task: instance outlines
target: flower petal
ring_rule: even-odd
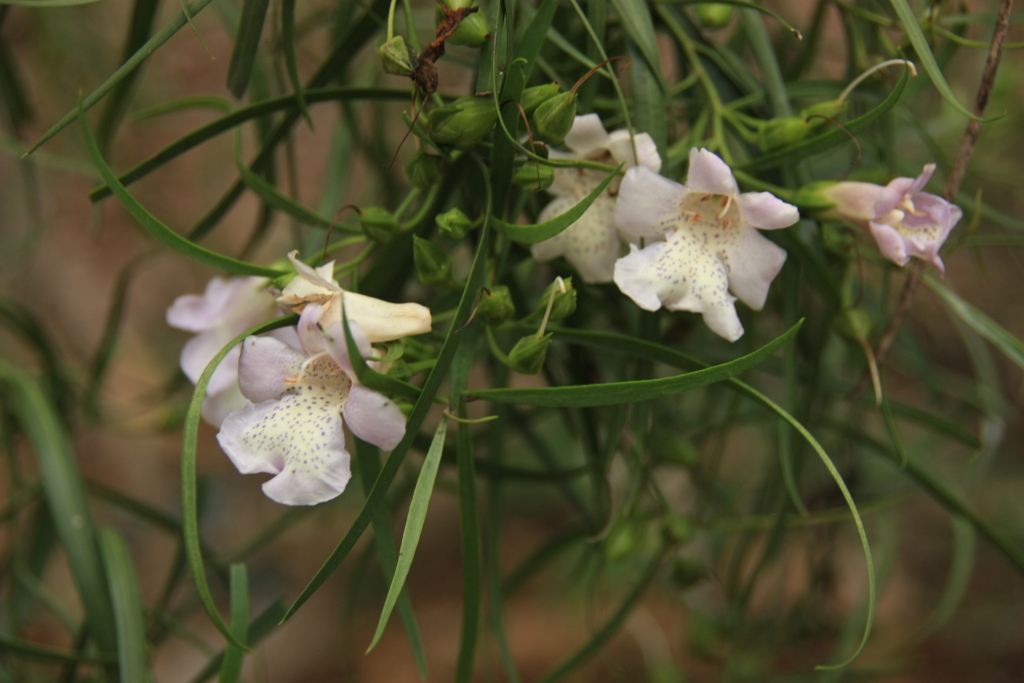
[[[188,340],[183,347],[180,357],[180,365],[184,373],[193,384],[197,383],[200,376],[214,356],[236,336],[224,328],[215,327]],[[237,382],[237,370],[239,355],[237,346],[222,361],[213,375],[207,387],[207,393],[215,395]]]
[[[787,257],[787,252],[748,226],[740,226],[736,240],[729,243],[728,247],[718,253],[727,270],[729,286],[732,293],[754,310],[761,310],[764,305],[770,285],[781,269]]]
[[[268,297],[260,291],[268,284],[265,278],[253,277],[224,279],[215,276],[207,285],[203,295],[188,295],[177,297],[166,313],[167,322],[170,326],[192,332],[203,332],[220,324],[227,318],[239,301],[255,294],[258,301]],[[241,328],[236,334],[248,328]]]
[[[565,146],[581,158],[586,158],[609,148],[609,137],[602,124],[600,118],[596,113],[575,117],[574,122],[564,141]]]
[[[236,382],[217,394],[207,393],[201,407],[201,415],[204,421],[213,426],[219,428],[229,414],[244,407],[247,403],[246,399],[242,394]]]
[[[310,372],[312,382],[296,387],[296,393],[286,394],[278,400],[252,404],[227,416],[218,435],[218,442],[241,473],[267,472],[279,475],[263,485],[264,492],[275,501],[290,505],[312,505],[331,499],[343,491],[350,477],[349,456],[344,446],[344,436],[339,408],[348,392],[347,383],[326,383],[315,369]],[[320,361],[323,366],[331,365],[329,361]]]
[[[867,222],[876,216],[875,206],[880,194],[884,188],[878,185],[871,183],[851,181],[845,181],[832,184],[821,190],[820,194],[828,202],[833,203],[832,207],[826,210],[823,215],[829,218],[843,220],[865,226]]]
[[[762,229],[778,229],[791,226],[799,220],[799,212],[796,207],[783,201],[769,192],[752,192],[739,195],[737,201],[741,216],[753,226]]]
[[[729,166],[719,157],[706,149],[691,148],[689,155],[689,166],[686,187],[695,192],[709,193],[735,197],[739,192],[737,184]]]
[[[404,438],[406,426],[406,418],[396,404],[384,395],[358,384],[354,383],[342,409],[345,423],[355,436],[384,450],[392,450]]]
[[[631,137],[629,131],[624,129],[613,131],[609,136],[608,148],[617,164],[625,161],[626,167],[641,166],[648,168],[656,173],[660,171],[662,162],[656,146],[651,136],[646,133],[641,133]],[[636,154],[634,156],[634,142]]]
[[[251,401],[257,403],[274,399],[279,397],[295,384],[286,380],[295,378],[299,373],[306,355],[276,338],[264,337],[248,337],[242,344],[241,356],[238,362],[238,384],[242,394]]]
[[[686,187],[656,173],[645,167],[635,167],[628,170],[620,187],[615,218],[616,225],[623,234],[631,238],[648,237],[658,237],[671,229],[681,218],[681,206],[687,192]]]
[[[909,260],[904,239],[893,226],[872,221],[869,225],[870,230],[878,245],[880,253],[886,258],[900,266],[904,266]]]
[[[615,200],[602,194],[578,220],[556,236],[531,246],[531,253],[536,260],[544,262],[563,256],[575,267],[584,281],[590,283],[604,283],[612,280],[614,266],[620,252],[620,243],[614,224]],[[579,202],[579,196],[558,197],[547,205],[538,218],[540,223],[565,213]]]
[[[278,303],[287,306],[297,306],[308,303],[324,304],[331,300],[341,290],[333,279],[334,261],[315,269],[297,259],[298,250],[289,253],[288,257],[296,271],[296,275],[285,287],[277,299]]]

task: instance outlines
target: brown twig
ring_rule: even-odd
[[[964,134],[944,189],[943,197],[952,202],[962,182],[980,132],[982,121],[992,90],[1001,58],[1003,45],[1008,31],[1013,0],[1002,0],[997,18],[990,48],[975,101],[974,114],[977,118],[971,119]],[[876,361],[881,364],[891,349],[898,331],[910,309],[914,293],[920,284],[926,263],[915,259],[910,273],[901,292],[899,301],[887,327],[880,339],[875,354]],[[850,395],[851,400],[855,400],[867,385],[869,378],[865,374]]]

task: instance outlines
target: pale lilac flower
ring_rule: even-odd
[[[578,220],[556,236],[532,246],[531,253],[537,261],[545,262],[563,256],[575,267],[584,281],[590,283],[611,282],[614,264],[620,253],[620,239],[614,225],[615,195],[618,190],[618,181],[614,181]],[[571,153],[551,151],[550,156],[555,159],[586,159],[600,161],[615,166],[624,162],[626,167],[643,166],[657,172],[661,166],[661,161],[653,141],[648,134],[642,133],[631,137],[627,129],[606,133],[596,113],[577,117],[564,143]],[[580,202],[604,180],[608,173],[586,169],[555,169],[553,185],[547,190],[556,197],[543,210],[537,220],[544,222],[564,213]]]
[[[644,310],[656,311],[663,305],[670,310],[702,313],[705,323],[717,334],[733,342],[744,333],[733,303],[738,298],[756,311],[764,306],[770,284],[786,260],[786,252],[759,234],[756,229],[777,229],[790,226],[799,219],[797,208],[766,192],[741,193],[729,168],[716,154],[695,148],[690,150],[688,178],[684,186],[644,168],[629,169],[619,191],[616,219],[620,231],[634,238],[649,240],[643,249],[632,243],[630,254],[615,262],[614,282]]]
[[[266,473],[276,475],[262,486],[264,493],[274,501],[288,505],[315,505],[340,495],[350,478],[350,454],[346,451],[344,425],[357,437],[388,451],[396,446],[404,436],[406,419],[392,400],[359,384],[352,367],[340,322],[322,328],[323,306],[308,303],[303,311],[297,328],[301,351],[270,337],[249,337],[243,344],[239,366],[239,386],[248,403],[225,418],[217,437],[220,445],[241,473]],[[350,322],[350,329],[364,358],[371,353],[370,345],[358,323]]]
[[[821,189],[818,194],[834,206],[823,212],[825,216],[844,220],[869,227],[882,255],[900,266],[906,265],[911,257],[923,259],[944,274],[945,266],[938,252],[953,228],[963,215],[960,208],[940,197],[922,191],[936,168],[936,164],[927,164],[917,179],[902,177],[894,179],[885,187],[865,182],[839,182]]]
[[[273,295],[266,290],[267,282],[266,278],[252,277],[223,279],[216,277],[209,282],[203,295],[187,295],[178,297],[167,310],[166,319],[170,326],[198,334],[183,346],[180,358],[180,365],[185,375],[195,384],[214,356],[235,337],[258,324],[272,319],[280,314]],[[243,406],[246,402],[239,390],[237,368],[241,345],[233,348],[220,364],[210,380],[202,407],[202,417],[212,425],[219,426],[228,413]]]
[[[287,255],[298,273],[282,291],[277,300],[280,305],[300,314],[309,303],[323,306],[321,325],[325,327],[341,322],[342,296],[349,320],[358,324],[371,343],[390,341],[407,336],[422,334],[431,331],[432,317],[429,309],[417,303],[394,304],[368,296],[343,290],[333,278],[334,261],[317,268],[310,267],[297,258],[297,250]]]

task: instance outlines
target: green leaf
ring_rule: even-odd
[[[271,183],[264,179],[254,172],[236,155],[236,164],[245,185],[255,193],[266,205],[290,216],[303,224],[325,229],[331,228],[332,221],[300,203],[279,190]],[[335,223],[334,228],[346,231],[348,226]],[[354,231],[363,232],[356,227]]]
[[[250,336],[297,324],[298,317],[293,315],[273,320],[257,326],[237,336],[215,355],[199,377],[185,416],[182,435],[181,480],[183,542],[198,597],[218,630],[234,645],[245,648],[245,644],[237,641],[218,611],[206,578],[198,525],[198,501],[196,475],[197,443],[202,404],[206,394],[206,389],[211,377],[225,356],[237,345]]]
[[[15,414],[35,456],[49,509],[87,616],[89,629],[101,652],[114,654],[117,650],[116,628],[98,546],[96,533],[87,503],[84,484],[66,431],[53,407],[34,378],[24,370],[0,360],[0,380],[6,387],[7,408]]]
[[[492,174],[491,181],[494,205],[498,214],[504,215],[505,207],[514,172],[515,141],[518,137],[519,124],[521,115],[519,107],[512,105],[521,98],[526,79],[525,70],[526,60],[518,57],[509,67],[500,93],[495,93],[495,100],[500,116],[499,124],[506,135],[496,134],[492,150],[491,161]]]
[[[249,642],[254,646],[272,632],[278,625],[285,612],[283,600],[279,599],[272,603],[248,625]],[[211,658],[203,669],[191,679],[191,683],[204,683],[218,673],[226,654],[226,650]]]
[[[636,130],[649,134],[654,142],[661,159],[665,159],[667,154],[668,138],[665,102],[665,92],[662,88],[663,79],[659,79],[660,74],[656,74],[650,70],[645,60],[636,59],[639,55],[635,44],[631,42],[627,45],[628,54],[632,62],[630,73],[633,87],[632,91],[635,106]]]
[[[400,547],[397,565],[374,636],[367,650],[368,653],[376,645],[383,633],[388,620],[407,578],[418,544],[427,512],[442,454],[447,424],[447,420],[441,420],[425,459],[413,493]]]
[[[249,602],[248,577],[246,564],[237,563],[230,566],[230,626],[231,632],[237,642],[244,644],[248,640]],[[245,649],[230,642],[226,648],[220,669],[219,683],[235,683],[239,677],[244,659]]]
[[[633,0],[611,0],[619,15],[630,41],[638,48],[643,56],[647,69],[657,82],[659,87],[664,92],[668,90],[661,72],[659,53],[652,20],[647,3]]]
[[[284,271],[257,265],[231,258],[202,247],[177,234],[149,213],[121,184],[103,158],[91,133],[85,116],[82,101],[79,106],[81,129],[89,152],[104,181],[112,188],[114,194],[134,219],[151,235],[188,257],[200,263],[221,269],[232,274],[263,276],[271,278],[284,274]]]
[[[478,638],[482,599],[482,562],[480,538],[479,508],[477,498],[472,439],[469,423],[460,422],[457,427],[456,451],[457,455],[461,542],[462,548],[463,614],[459,650],[456,668],[456,683],[467,683],[472,680],[473,666]],[[466,418],[465,404],[460,402],[459,417]]]
[[[282,28],[281,40],[289,79],[293,89],[298,107],[312,130],[313,123],[309,113],[305,95],[305,91],[298,72],[295,42],[296,32],[295,20],[297,0],[282,0],[281,6]]]
[[[525,81],[529,81],[533,66],[545,41],[550,27],[559,4],[558,0],[543,0],[524,32],[518,44],[516,59],[523,59],[525,63],[523,68]]]
[[[467,397],[501,403],[510,403],[543,407],[592,407],[632,403],[672,395],[729,379],[757,365],[793,338],[801,326],[801,320],[785,333],[760,349],[736,360],[702,370],[667,378],[588,385],[536,388],[506,388],[490,389],[467,392]]]
[[[181,13],[165,25],[97,88],[79,103],[78,108],[74,109],[64,116],[36,141],[23,156],[27,156],[49,140],[75,120],[83,109],[88,110],[138,67],[141,63],[166,42],[187,23],[185,14]],[[193,0],[188,6],[192,15],[196,14],[208,5],[213,0]],[[40,3],[26,1],[22,4],[39,6]],[[61,2],[53,2],[51,6],[59,6]],[[42,0],[47,3],[52,0]]]
[[[243,0],[243,7],[228,72],[227,87],[237,98],[241,98],[247,89],[255,60],[269,3],[269,0]]]
[[[774,168],[797,161],[830,149],[850,139],[847,131],[854,133],[867,128],[890,110],[898,101],[909,78],[909,70],[905,69],[893,91],[876,107],[863,115],[844,124],[846,131],[839,129],[833,129],[823,134],[760,156],[737,166],[739,170],[749,172]]]
[[[889,0],[899,19],[925,70],[942,97],[958,112],[969,118],[980,121],[984,120],[967,110],[958,100],[943,75],[941,68],[938,64],[932,52],[927,39],[922,31],[916,16],[905,0]]]
[[[369,388],[389,395],[400,396],[415,401],[421,396],[421,390],[406,382],[375,371],[368,366],[359,348],[351,334],[346,312],[343,307],[342,314],[342,325],[345,335],[347,348],[353,368],[360,383]]]
[[[610,174],[588,195],[571,209],[562,214],[542,223],[527,225],[512,224],[496,218],[492,219],[496,230],[515,242],[526,244],[534,244],[558,235],[579,219],[602,193],[608,185],[619,173],[624,164],[620,164],[615,171]]]
[[[148,678],[146,632],[139,586],[129,549],[123,538],[113,529],[105,527],[99,530],[99,545],[107,576],[107,581],[112,603],[117,633],[120,681],[144,681]]]
[[[72,652],[35,644],[30,642],[10,637],[0,634],[0,652],[23,658],[31,659],[46,663],[58,663],[62,662],[74,664],[81,663],[116,663],[116,658],[112,655],[107,656],[97,655],[85,652]]]
[[[924,280],[926,285],[939,296],[953,314],[958,317],[972,329],[995,346],[1002,353],[1019,367],[1024,368],[1024,343],[983,313],[962,299],[946,286],[933,278],[926,275]]]

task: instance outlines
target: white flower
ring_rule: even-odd
[[[323,319],[318,321],[325,327],[341,321],[342,296],[349,321],[359,325],[371,343],[389,341],[408,336],[422,334],[431,331],[432,321],[429,309],[417,303],[395,304],[361,294],[342,290],[333,279],[334,261],[314,269],[297,259],[297,250],[287,254],[298,273],[283,290],[277,300],[282,306],[289,307],[300,314],[308,303],[323,306]]]
[[[322,328],[323,307],[308,303],[299,319],[298,336],[303,350],[296,350],[274,338],[250,337],[244,341],[239,364],[239,385],[249,403],[225,418],[217,438],[222,448],[241,473],[267,473],[276,475],[262,486],[266,496],[285,505],[314,505],[337,497],[345,488],[350,477],[350,455],[345,447],[344,425],[358,437],[387,451],[395,447],[405,435],[405,417],[390,399],[358,383],[349,358],[344,333],[339,322]],[[350,329],[364,357],[372,350],[358,323],[350,322]]]
[[[198,334],[183,345],[179,363],[186,376],[195,384],[214,356],[235,337],[258,324],[270,320],[280,314],[273,296],[266,290],[267,282],[265,278],[253,277],[224,279],[217,277],[209,282],[203,295],[186,295],[177,298],[167,311],[166,318],[169,325]],[[202,417],[212,425],[219,426],[228,413],[245,405],[245,400],[238,388],[237,369],[240,345],[233,348],[220,364],[210,380],[202,407]],[[282,331],[278,334],[290,334]]]
[[[901,266],[906,265],[911,257],[923,259],[944,273],[944,264],[938,252],[953,228],[963,215],[960,208],[940,197],[921,191],[935,171],[935,164],[927,164],[917,179],[902,177],[892,180],[886,187],[864,182],[839,182],[823,188],[817,193],[832,205],[823,215],[868,226],[883,256]]]
[[[616,217],[619,230],[633,237],[659,240],[640,249],[633,243],[630,254],[615,262],[614,282],[644,310],[657,311],[662,305],[673,311],[681,310],[702,313],[705,322],[717,334],[733,342],[744,334],[733,303],[738,298],[755,310],[763,308],[770,284],[785,262],[787,253],[754,230],[785,228],[799,219],[797,208],[766,192],[741,193],[727,164],[706,149],[691,149],[687,183],[682,185],[643,168],[629,169],[620,189]]]
[[[614,225],[615,197],[619,184],[614,181],[578,220],[556,236],[532,246],[531,253],[537,261],[545,262],[563,256],[575,267],[585,282],[594,283],[611,282],[614,264],[620,253],[620,239]],[[572,153],[550,152],[551,158],[598,160],[615,166],[625,161],[626,167],[643,166],[657,172],[662,164],[652,138],[646,132],[632,137],[627,129],[606,133],[596,113],[577,117],[564,143]],[[538,220],[544,222],[564,213],[580,202],[601,183],[608,174],[601,171],[584,169],[555,169],[553,185],[547,190],[556,197],[541,213]]]

